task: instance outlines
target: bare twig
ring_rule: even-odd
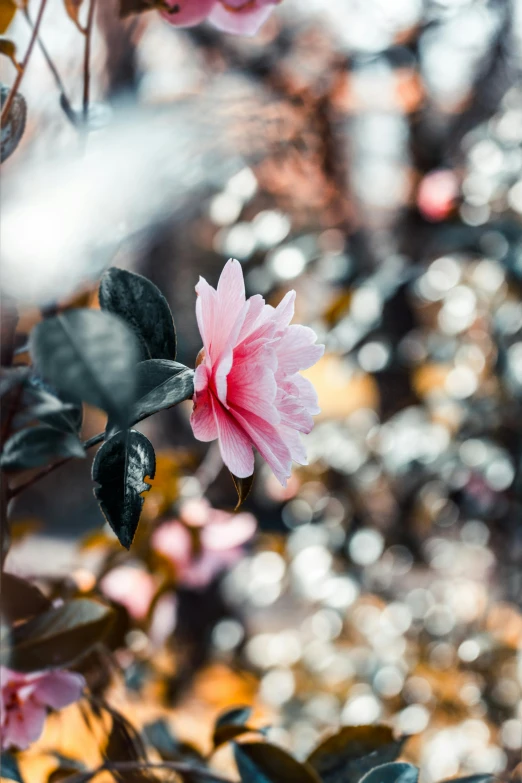
[[[90,94],[90,59],[93,23],[96,0],[90,0],[86,27],[85,32],[84,62],[83,67],[83,115],[84,123],[87,123],[88,118]]]
[[[42,0],[40,7],[32,32],[29,44],[24,58],[18,71],[17,76],[7,98],[1,113],[0,121],[0,125],[4,126],[9,115],[13,101],[19,89],[35,44],[45,8],[48,0]]]
[[[194,776],[212,783],[231,783],[230,779],[222,776],[210,770],[196,766],[190,763],[166,761],[158,762],[141,762],[130,761],[126,762],[106,762],[95,770],[87,773],[83,772],[77,773],[64,779],[63,783],[87,783],[103,771],[128,772],[139,770],[158,770],[163,769]]]
[[[9,499],[12,499],[34,484],[72,459],[72,457],[65,457],[55,462],[50,464],[37,473],[32,476],[24,482],[13,488],[9,492]],[[102,442],[105,436],[105,431],[94,436],[83,443],[83,446],[86,450]]]
[[[60,93],[60,105],[69,121],[75,126],[77,125],[76,117],[66,93],[64,85],[60,75],[51,57],[40,36],[38,34],[37,42],[41,52],[51,72],[57,87]],[[34,30],[34,24],[30,16],[27,8],[24,8],[23,13],[31,29]]]

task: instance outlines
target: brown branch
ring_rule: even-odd
[[[158,770],[162,769],[169,770],[183,774],[197,776],[203,780],[207,780],[211,783],[232,783],[229,778],[226,778],[210,770],[195,766],[189,763],[181,762],[164,761],[160,762],[141,762],[129,761],[127,762],[106,762],[91,772],[80,772],[64,779],[63,783],[87,783],[99,774],[105,771],[128,772],[139,770]]]
[[[38,36],[38,32],[40,27],[47,0],[42,0],[38,14],[32,32],[30,40],[24,59],[21,64],[14,83],[10,91],[3,108],[0,119],[0,127],[5,125],[14,99],[18,91],[27,67],[33,48]]]
[[[56,462],[52,463],[44,468],[43,469],[9,491],[9,500],[19,495],[25,490],[46,476],[71,460],[73,457],[64,457]],[[105,436],[105,432],[96,435],[83,443],[84,449],[88,449],[102,442]]]
[[[87,22],[85,33],[84,61],[83,68],[83,116],[85,125],[88,121],[88,117],[90,94],[90,59],[93,23],[96,0],[90,0]]]

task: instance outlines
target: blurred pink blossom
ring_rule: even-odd
[[[108,572],[100,581],[100,588],[106,597],[124,606],[132,617],[137,620],[143,620],[147,615],[152,601],[156,592],[157,586],[156,581],[153,576],[141,568],[130,566],[120,566]]]
[[[429,220],[433,222],[438,222],[443,220],[449,216],[453,209],[457,198],[459,194],[459,186],[457,178],[453,171],[440,169],[430,172],[424,176],[420,183],[417,194],[417,205],[420,212]]]
[[[177,10],[170,12],[166,11],[161,14],[172,24],[176,26],[187,27],[196,25],[207,19],[216,27],[222,31],[240,35],[254,36],[264,22],[268,19],[273,9],[281,0],[168,0],[168,4]]]
[[[196,314],[203,343],[202,360],[196,368],[194,406],[191,421],[195,437],[203,441],[218,440],[223,461],[235,476],[244,478],[252,475],[254,468],[253,446],[259,451],[283,486],[290,476],[292,461],[307,465],[306,453],[298,433],[309,433],[313,427],[312,415],[319,412],[316,393],[311,383],[300,375],[298,371],[311,367],[323,354],[324,346],[315,344],[316,336],[312,329],[299,325],[289,325],[294,313],[295,290],[288,292],[276,309],[266,304],[262,296],[256,295],[246,300],[242,268],[238,261],[230,259],[224,267],[216,290],[201,277],[196,287],[197,295]]]
[[[152,535],[152,546],[175,566],[180,585],[192,588],[202,588],[209,584],[221,571],[231,566],[240,559],[242,552],[241,547],[253,537],[257,526],[255,517],[248,513],[231,514],[212,508],[206,500],[188,501],[182,508],[180,515],[181,521],[176,519],[163,523]]]
[[[17,672],[0,666],[0,714],[1,746],[2,750],[13,747],[23,750],[39,738],[43,730],[47,708],[60,709],[78,701],[81,697],[85,682],[84,678],[79,674],[66,671],[55,671],[26,674]]]

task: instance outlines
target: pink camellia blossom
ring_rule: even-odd
[[[187,501],[182,507],[180,513],[180,520],[175,519],[161,524],[152,536],[152,547],[170,561],[176,569],[179,582],[182,586],[196,589],[205,587],[223,570],[235,564],[242,555],[241,547],[251,539],[255,532],[257,525],[255,517],[249,513],[232,514],[212,508],[206,500]]]
[[[313,426],[312,415],[319,413],[316,393],[311,383],[300,375],[299,371],[312,367],[324,353],[324,346],[315,344],[316,336],[312,329],[299,325],[289,325],[294,313],[295,290],[288,292],[276,309],[267,304],[259,294],[246,299],[242,269],[238,261],[230,259],[224,267],[216,290],[201,277],[196,288],[198,296],[196,307],[197,320],[204,347],[199,357],[195,375],[194,407],[191,422],[195,437],[203,442],[218,439],[223,461],[234,475],[241,478],[249,477],[254,471],[253,446],[258,450],[284,487],[291,473],[292,461],[307,465],[306,454],[299,433],[309,433]]]
[[[2,666],[0,670],[0,720],[1,750],[13,747],[23,750],[38,739],[42,733],[48,708],[60,709],[80,700],[86,682],[80,674],[66,671],[54,671],[26,674],[14,671]]]
[[[196,25],[207,19],[216,27],[222,31],[240,35],[254,36],[263,23],[267,20],[274,8],[281,0],[168,0],[168,4],[173,10],[161,12],[165,19],[175,26],[188,27]]]
[[[156,579],[143,568],[128,566],[120,566],[108,572],[100,581],[100,588],[105,596],[125,607],[131,616],[138,621],[146,617],[157,589]]]

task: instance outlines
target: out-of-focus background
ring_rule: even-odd
[[[175,314],[181,361],[193,367],[200,343],[194,316],[194,287],[200,274],[214,285],[227,258],[242,262],[248,291],[275,303],[291,288],[297,289],[297,321],[313,326],[327,354],[307,375],[317,387],[322,412],[306,441],[310,465],[296,470],[284,491],[262,463],[244,511],[256,519],[257,536],[242,532],[197,573],[177,569],[179,588],[160,613],[130,607],[119,659],[127,681],[126,712],[142,722],[166,715],[182,738],[197,740],[219,707],[249,701],[272,726],[270,737],[303,758],[327,729],[383,721],[411,737],[405,756],[420,764],[425,782],[465,773],[511,771],[520,761],[522,746],[522,1],[505,0],[284,0],[255,39],[228,37],[207,26],[178,31],[152,12],[120,22],[112,1],[99,2],[93,41],[91,134],[81,138],[60,108],[57,87],[38,47],[22,85],[29,113],[24,139],[2,170],[2,277],[4,288],[23,302],[23,327],[35,322],[35,307],[82,292],[95,301],[94,282],[108,262],[149,276],[164,292]],[[7,563],[24,575],[65,574],[88,592],[97,569],[96,544],[111,550],[110,567],[130,564],[157,584],[156,561],[138,551],[129,558],[92,534],[103,526],[85,461],[57,471],[18,500],[14,510],[16,541]],[[234,487],[215,450],[191,437],[189,403],[151,419],[144,428],[158,452],[161,467],[145,506],[139,535],[146,540],[156,524],[180,518],[184,504],[204,494],[215,508],[233,508]],[[58,0],[50,0],[40,35],[60,74],[72,107],[81,105],[82,40]],[[120,574],[104,592],[125,606],[141,590]],[[20,13],[9,33],[23,51],[31,30]],[[102,416],[92,410],[85,421],[86,438],[104,427]],[[15,76],[4,63],[3,82]]]

